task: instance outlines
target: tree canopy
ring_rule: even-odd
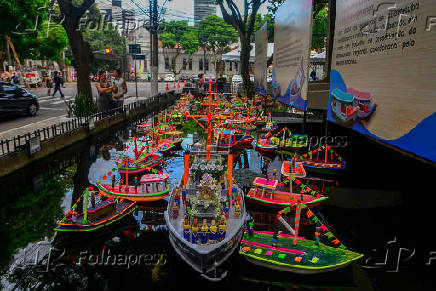
[[[188,26],[188,23],[184,21],[172,21],[168,22],[164,22],[159,25],[159,37],[161,41],[165,58],[168,58],[169,62],[170,71],[176,75],[180,73],[181,68],[177,70],[178,58],[183,51],[188,54],[192,54],[198,51],[199,44],[197,32],[196,28]]]
[[[198,35],[200,46],[206,50],[209,51],[220,54],[227,52],[228,46],[238,40],[238,35],[235,29],[230,25],[225,22],[224,19],[215,15],[212,15],[202,20],[201,20],[198,26]]]

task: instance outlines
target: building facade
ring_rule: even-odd
[[[162,77],[166,74],[172,74],[177,73],[176,77],[197,75],[202,73],[209,74],[216,74],[215,68],[215,58],[211,52],[204,53],[204,51],[200,49],[192,55],[186,54],[182,51],[180,53],[174,61],[174,57],[177,53],[176,49],[164,49],[161,47],[159,41],[159,51],[158,55],[159,69],[159,77]],[[126,38],[127,50],[130,43],[131,44],[140,44],[141,48],[141,54],[146,56],[144,60],[136,60],[136,68],[138,76],[142,79],[147,79],[150,72],[151,74],[150,37],[150,32],[144,27],[139,27],[129,32]],[[226,71],[224,72],[227,76],[237,74],[239,70],[238,62],[226,63]],[[135,65],[135,61],[132,56],[127,56],[125,70],[131,71]],[[221,55],[217,55],[216,60],[221,61]]]
[[[202,20],[206,18],[211,15],[216,15],[216,4],[215,0],[194,0],[194,18],[195,26],[198,26],[198,23]]]

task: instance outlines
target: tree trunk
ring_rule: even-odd
[[[90,71],[90,65],[93,59],[92,53],[89,45],[83,38],[82,33],[78,26],[80,19],[81,18],[74,15],[65,15],[63,26],[66,32],[69,39],[73,55],[76,62],[77,68],[77,95],[82,94],[87,97],[92,99],[92,92],[91,85],[89,77]]]
[[[1,67],[0,68],[0,72],[3,72],[4,70],[4,63],[6,60],[6,53],[1,52],[0,55],[0,63]]]
[[[241,45],[240,66],[241,74],[243,82],[244,90],[248,98],[252,99],[253,97],[253,86],[250,80],[249,68],[250,64],[249,60],[250,58],[251,45],[250,44],[250,38],[246,35],[243,36],[245,37],[240,36]]]

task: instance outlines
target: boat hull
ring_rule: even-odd
[[[321,164],[317,166],[312,163],[308,163],[304,161],[302,161],[303,164],[305,168],[308,172],[322,174],[329,175],[333,175],[343,173],[346,168],[346,163],[344,162],[342,163],[344,164],[339,167],[334,167],[336,168],[326,166]]]
[[[75,224],[61,223],[53,230],[63,232],[84,232],[95,231],[107,227],[112,224],[122,219],[131,213],[136,209],[136,203],[131,201],[127,201],[125,202],[117,202],[120,204],[124,204],[124,208],[120,212],[113,215],[103,220],[92,223],[85,225],[79,223]]]
[[[374,112],[375,112],[377,105],[375,104],[373,105],[371,105],[371,107],[369,111],[365,112],[361,110],[358,110],[357,113],[357,117],[360,119],[365,120],[369,119]]]
[[[128,186],[130,191],[126,192],[126,191],[122,192],[118,191],[118,186],[117,184],[113,190],[111,185],[98,185],[101,194],[111,197],[116,197],[123,198],[142,203],[145,202],[150,202],[157,201],[161,200],[165,198],[169,195],[170,187],[163,191],[158,193],[147,194],[142,192],[139,186],[136,194],[134,190],[134,186]],[[124,185],[121,189],[125,189]]]
[[[269,199],[264,197],[260,197],[255,195],[255,189],[251,189],[246,195],[247,201],[248,202],[270,208],[283,208],[291,205],[291,209],[294,209],[294,205],[299,197],[301,197],[301,194],[278,191],[274,191],[275,196],[281,197],[281,199]],[[309,197],[312,195],[303,194],[303,203],[309,208],[313,208],[319,206],[321,202],[322,202],[328,198],[323,196],[319,197],[313,197],[312,201]],[[285,196],[289,196],[289,199],[284,200],[283,198],[288,198]]]
[[[238,248],[244,233],[244,225],[242,222],[241,226],[232,237],[227,237],[223,242],[216,244],[218,245],[213,251],[206,253],[199,252],[193,245],[187,242],[184,238],[177,234],[174,228],[169,221],[168,211],[165,211],[164,216],[169,229],[169,239],[172,246],[178,255],[196,271],[202,274],[208,274],[224,263],[230,256]]]
[[[273,233],[265,232],[255,232],[251,236],[247,231],[244,235],[239,253],[252,263],[258,265],[276,270],[298,273],[299,274],[314,274],[332,271],[345,267],[364,256],[362,255],[345,249],[329,247],[321,243],[317,244],[313,241],[302,238],[296,238],[290,235],[279,234],[278,242],[277,246],[272,246],[272,241]],[[294,240],[298,240],[294,246]],[[298,256],[300,260],[295,260]],[[313,260],[316,256],[317,260]]]

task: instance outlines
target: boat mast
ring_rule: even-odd
[[[327,149],[327,143],[325,146],[325,163],[327,163],[327,158],[328,154]]]
[[[126,180],[125,182],[127,188],[128,185],[128,158],[127,156],[125,160],[126,170]]]
[[[82,224],[86,224],[89,223],[87,218],[88,212],[87,213],[88,209],[88,198],[89,188],[86,188],[85,193],[84,210],[84,216],[82,220]]]

